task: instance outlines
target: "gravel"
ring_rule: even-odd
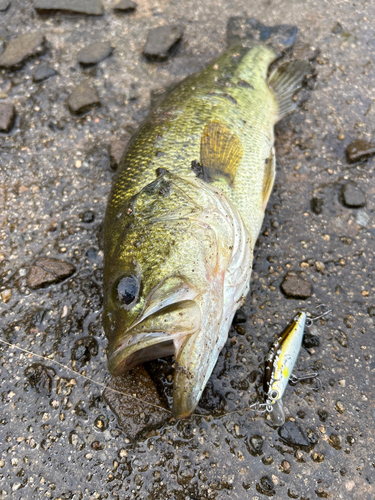
[[[82,49],[78,52],[77,57],[79,63],[84,66],[89,66],[97,64],[111,55],[113,51],[113,47],[107,42],[96,42]]]
[[[73,275],[76,269],[74,265],[66,262],[51,258],[41,257],[43,258],[38,258],[30,268],[27,277],[27,286],[32,289],[36,289],[61,282]]]
[[[173,25],[168,26],[160,26],[149,31],[146,44],[142,53],[151,61],[155,61],[160,62],[165,61],[172,55],[183,36],[183,30],[181,26]]]
[[[68,99],[67,103],[69,108],[72,113],[77,114],[83,113],[88,111],[93,108],[100,105],[100,101],[98,96],[95,90],[83,83],[82,83],[72,92]]]
[[[52,13],[57,12],[63,12],[80,14],[91,15],[102,15],[104,12],[104,10],[100,0],[34,0],[34,7],[36,11],[42,14]]]
[[[44,34],[40,32],[34,32],[18,36],[18,37],[10,41],[5,50],[0,56],[0,68],[12,68],[20,65],[25,62],[28,58],[40,55],[45,51],[45,41]]]
[[[9,132],[12,126],[14,120],[15,114],[15,110],[13,104],[7,103],[0,103],[0,131],[3,132]]]

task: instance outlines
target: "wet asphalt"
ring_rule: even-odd
[[[374,158],[349,164],[345,149],[356,139],[375,143],[375,56],[374,3],[365,0],[329,2],[185,1],[140,2],[133,12],[114,11],[112,2],[103,0],[104,14],[96,16],[50,12],[39,14],[30,1],[0,2],[0,47],[26,33],[42,33],[27,43],[28,58],[15,68],[0,69],[0,105],[7,105],[0,120],[10,131],[0,132],[0,338],[29,352],[0,344],[0,498],[105,499],[206,499],[319,498],[371,500],[375,497],[374,391],[375,247]],[[205,415],[178,422],[162,413],[158,426],[149,405],[140,408],[136,431],[126,427],[127,403],[113,404],[114,395],[103,398],[103,388],[111,379],[106,367],[106,341],[101,322],[102,292],[102,221],[116,161],[109,156],[113,140],[125,144],[149,110],[152,95],[205,66],[226,48],[226,26],[231,16],[255,17],[267,25],[286,23],[298,26],[300,39],[316,54],[316,84],[307,101],[301,100],[297,111],[276,126],[277,177],[255,253],[251,290],[218,361],[197,412]],[[263,359],[271,342],[298,310],[314,314],[321,303],[332,309],[332,315],[313,324],[297,362],[297,375],[319,370],[321,387],[311,380],[288,388],[284,398],[288,424],[277,432],[263,418],[243,409],[260,397]],[[183,38],[162,61],[151,61],[142,54],[150,29],[162,26],[182,26]],[[160,405],[169,403],[174,361],[149,363],[143,376],[157,386]],[[42,268],[46,287],[31,286],[30,270],[40,257],[69,263],[76,269],[69,278]],[[286,275],[311,283],[311,296],[304,299],[286,297],[281,287]],[[78,63],[78,52],[94,42],[106,42],[108,55],[95,65]],[[93,91],[81,115],[69,104],[77,87]]]

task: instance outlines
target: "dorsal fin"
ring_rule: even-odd
[[[220,122],[212,121],[207,124],[204,129],[201,138],[201,163],[206,170],[210,179],[214,179],[220,177],[226,178],[229,183],[232,184],[243,154],[243,148],[240,140],[236,134],[232,133],[228,126]]]
[[[270,155],[265,161],[265,169],[263,181],[262,198],[262,202],[263,210],[265,210],[267,204],[272,190],[275,178],[276,171],[275,150],[273,146],[271,149]]]
[[[276,69],[270,76],[267,82],[274,94],[278,105],[278,121],[289,113],[295,110],[295,104],[292,100],[294,94],[302,85],[303,78],[313,69],[308,61],[294,60],[285,63]]]

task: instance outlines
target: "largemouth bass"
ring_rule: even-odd
[[[249,289],[254,246],[260,230],[275,176],[274,124],[295,108],[292,98],[310,67],[307,61],[289,61],[268,75],[270,65],[276,58],[275,52],[263,44],[248,48],[238,45],[231,48],[204,70],[185,79],[156,106],[128,145],[110,195],[105,220],[104,325],[108,341],[108,366],[112,374],[118,375],[146,361],[172,354],[176,357],[173,396],[173,414],[180,418],[188,416],[195,408],[225,343],[234,314],[244,301]]]

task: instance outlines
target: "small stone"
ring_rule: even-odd
[[[323,274],[325,274],[325,264],[323,262],[317,261],[315,262],[315,266],[317,270],[317,271]]]
[[[328,442],[334,449],[339,450],[342,448],[341,443],[341,437],[334,433],[332,433],[329,438]]]
[[[295,421],[287,420],[283,426],[279,427],[278,433],[283,442],[284,442],[290,446],[308,451],[311,449],[312,445],[309,439],[305,430]]]
[[[36,289],[48,286],[49,285],[58,283],[70,277],[75,272],[76,268],[72,264],[52,258],[38,258],[30,268],[27,277],[27,286],[32,289]]]
[[[319,419],[323,422],[325,422],[326,421],[328,417],[328,413],[325,410],[319,409],[318,412]]]
[[[364,192],[357,187],[350,183],[347,183],[342,187],[340,200],[346,207],[351,208],[359,208],[365,206],[366,202],[366,197]]]
[[[163,404],[159,397],[156,387],[150,376],[141,364],[140,366],[128,372],[121,376],[113,377],[104,392],[104,397],[107,403],[117,416],[119,424],[124,430],[128,438],[135,439],[140,435],[160,426],[164,422],[171,417],[171,413],[167,410],[163,410]],[[134,395],[134,397],[129,397],[123,394],[115,393],[112,389],[127,394]]]
[[[355,439],[353,435],[352,434],[348,434],[346,440],[347,443],[351,446],[355,443]]]
[[[284,472],[290,472],[290,463],[288,461],[284,460],[281,464],[281,466]]]
[[[40,65],[36,70],[33,76],[33,81],[37,83],[38,83],[47,79],[57,74],[57,73],[54,69],[47,65]]]
[[[0,67],[9,68],[17,67],[27,60],[28,58],[42,54],[45,49],[45,39],[43,34],[39,32],[35,32],[22,35],[10,41],[5,50],[0,56]]]
[[[288,491],[288,496],[293,499],[297,499],[301,496],[299,494],[295,488],[289,488]]]
[[[233,323],[235,324],[239,324],[246,323],[247,319],[247,317],[245,313],[240,309],[238,310],[237,310],[234,316]]]
[[[114,10],[117,11],[124,13],[130,13],[134,11],[137,7],[137,3],[136,3],[131,0],[121,0],[116,4],[113,6]]]
[[[110,164],[112,169],[115,170],[117,169],[124,153],[127,143],[127,141],[119,140],[116,139],[111,142],[110,147]]]
[[[263,440],[262,436],[258,435],[253,435],[249,440],[249,442],[246,441],[245,443],[249,452],[252,456],[259,456],[263,454],[262,447],[263,449]]]
[[[271,465],[274,461],[273,457],[271,455],[267,457],[265,455],[262,459],[263,464],[267,465]]]
[[[12,293],[12,291],[10,289],[6,289],[0,293],[1,298],[4,303],[6,303],[10,300]]]
[[[346,408],[344,404],[340,401],[337,401],[335,405],[335,409],[341,414],[343,414],[345,412]]]
[[[68,105],[71,112],[75,114],[82,113],[87,111],[93,107],[100,105],[100,101],[95,91],[86,84],[81,84],[74,90],[68,99]]]
[[[175,49],[182,38],[183,34],[183,30],[180,26],[174,25],[168,26],[161,26],[150,30],[148,35],[146,44],[143,53],[150,61],[155,61],[159,62],[167,60],[172,54]]]
[[[0,11],[3,12],[4,12],[9,8],[10,4],[10,0],[0,0]]]
[[[375,317],[375,306],[372,306],[368,308],[368,313],[371,317]]]
[[[105,59],[111,55],[113,51],[113,47],[107,42],[96,42],[82,49],[78,52],[77,57],[79,63],[84,66],[89,66],[94,65]]]
[[[85,337],[76,341],[73,347],[71,356],[73,363],[74,368],[82,368],[85,364],[89,363],[92,357],[97,355],[99,351],[98,344],[97,340],[93,337]]]
[[[289,271],[284,278],[283,282],[281,284],[281,289],[284,294],[288,297],[296,299],[305,299],[309,298],[312,294],[312,287],[311,283],[301,278],[296,274]]]
[[[95,218],[95,214],[93,211],[89,210],[81,214],[81,218],[82,222],[86,223],[90,223],[94,222]]]
[[[296,459],[297,462],[301,463],[305,463],[306,461],[304,457],[303,452],[299,450],[296,450],[294,455]]]
[[[309,333],[306,333],[303,338],[303,344],[302,344],[304,348],[309,349],[316,347],[319,347],[320,343],[320,341],[318,337]]]
[[[343,32],[343,28],[341,24],[338,21],[332,29],[331,32],[334,34],[341,34]]]
[[[324,454],[322,453],[314,452],[312,456],[313,461],[319,463],[323,462],[324,460]]]
[[[104,12],[104,10],[100,0],[34,0],[34,7],[37,12],[41,14],[47,14],[57,12],[64,12],[80,14],[91,15],[102,15]]]
[[[367,141],[363,140],[355,140],[347,146],[346,150],[346,154],[348,163],[354,163],[365,160],[375,155],[375,145]]]
[[[8,103],[0,103],[0,131],[3,132],[9,132],[12,127],[14,121],[15,111],[14,107],[12,104]]]
[[[51,368],[44,365],[40,363],[34,363],[25,369],[24,373],[27,378],[31,386],[39,393],[43,393],[49,395],[51,394],[53,379],[55,375],[55,371]]]

